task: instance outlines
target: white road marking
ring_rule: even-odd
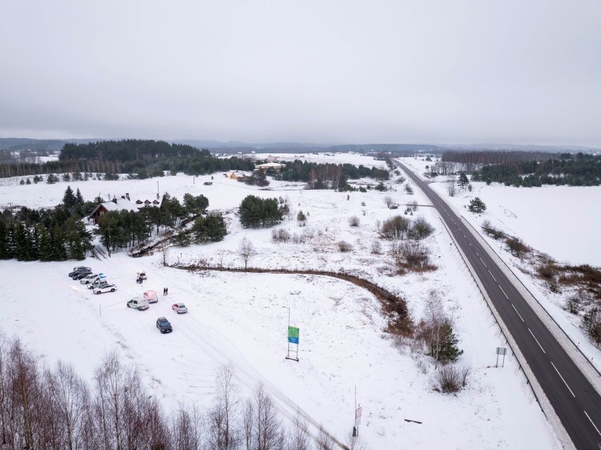
[[[524,320],[513,304],[512,302],[512,307],[513,307],[515,311],[518,315],[522,321],[523,323],[524,321]]]
[[[584,411],[585,414],[595,429],[598,433],[600,436],[601,434],[601,433],[590,417],[586,411]]]
[[[487,267],[483,260],[481,259],[483,258],[479,258],[484,266]]]
[[[568,385],[563,377],[553,363],[551,361],[551,363],[558,374],[568,389],[572,395],[574,398],[575,396],[573,392]]]
[[[499,284],[498,286],[503,293],[508,300],[509,298],[505,292]]]
[[[497,282],[496,278],[494,276],[491,272],[492,271],[489,270],[488,269],[489,273],[495,282]]]
[[[544,349],[535,336],[532,331],[528,328],[529,331],[532,336],[543,352],[543,353],[547,354],[546,353]],[[517,310],[516,311],[517,313]],[[519,316],[519,313],[518,314]],[[565,381],[564,382],[565,384]]]

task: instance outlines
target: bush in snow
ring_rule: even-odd
[[[339,241],[338,243],[338,247],[340,252],[350,252],[353,250],[353,246],[349,243],[345,241]]]
[[[470,371],[467,367],[460,368],[450,365],[443,366],[438,367],[434,375],[433,384],[434,391],[435,390],[442,393],[454,393],[458,392],[467,385],[467,381]]]

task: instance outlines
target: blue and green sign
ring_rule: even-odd
[[[290,343],[297,344],[298,346],[299,340],[299,328],[290,326],[288,328],[288,342]]]

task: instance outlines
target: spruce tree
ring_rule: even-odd
[[[63,203],[65,207],[69,210],[71,210],[77,203],[77,199],[70,186],[69,185],[65,191],[63,198]]]
[[[457,345],[459,341],[453,332],[452,325],[449,320],[445,320],[440,327],[438,334],[438,340],[433,344],[438,346],[437,351],[432,354],[437,360],[443,363],[455,362],[464,351],[460,350]]]
[[[40,261],[51,261],[53,256],[52,251],[52,246],[49,234],[44,226],[38,225],[37,229],[38,237],[38,256]]]
[[[485,211],[486,210],[486,206],[482,200],[478,197],[477,197],[470,201],[470,203],[468,207],[469,211],[476,213],[480,213]]]
[[[7,248],[7,238],[8,228],[4,221],[0,217],[0,260],[10,259]]]

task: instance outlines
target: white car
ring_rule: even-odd
[[[107,284],[103,285],[100,285],[100,286],[93,289],[93,293],[95,294],[99,294],[109,292],[115,292],[116,290],[116,285],[114,284]]]
[[[88,289],[92,289],[103,286],[107,284],[109,284],[106,278],[99,277],[91,283],[87,285]]]
[[[187,307],[182,303],[176,303],[172,305],[172,309],[178,313],[179,314],[183,314],[188,312]]]
[[[99,276],[96,274],[90,274],[81,279],[80,278],[80,283],[86,285],[90,284],[99,279]]]

